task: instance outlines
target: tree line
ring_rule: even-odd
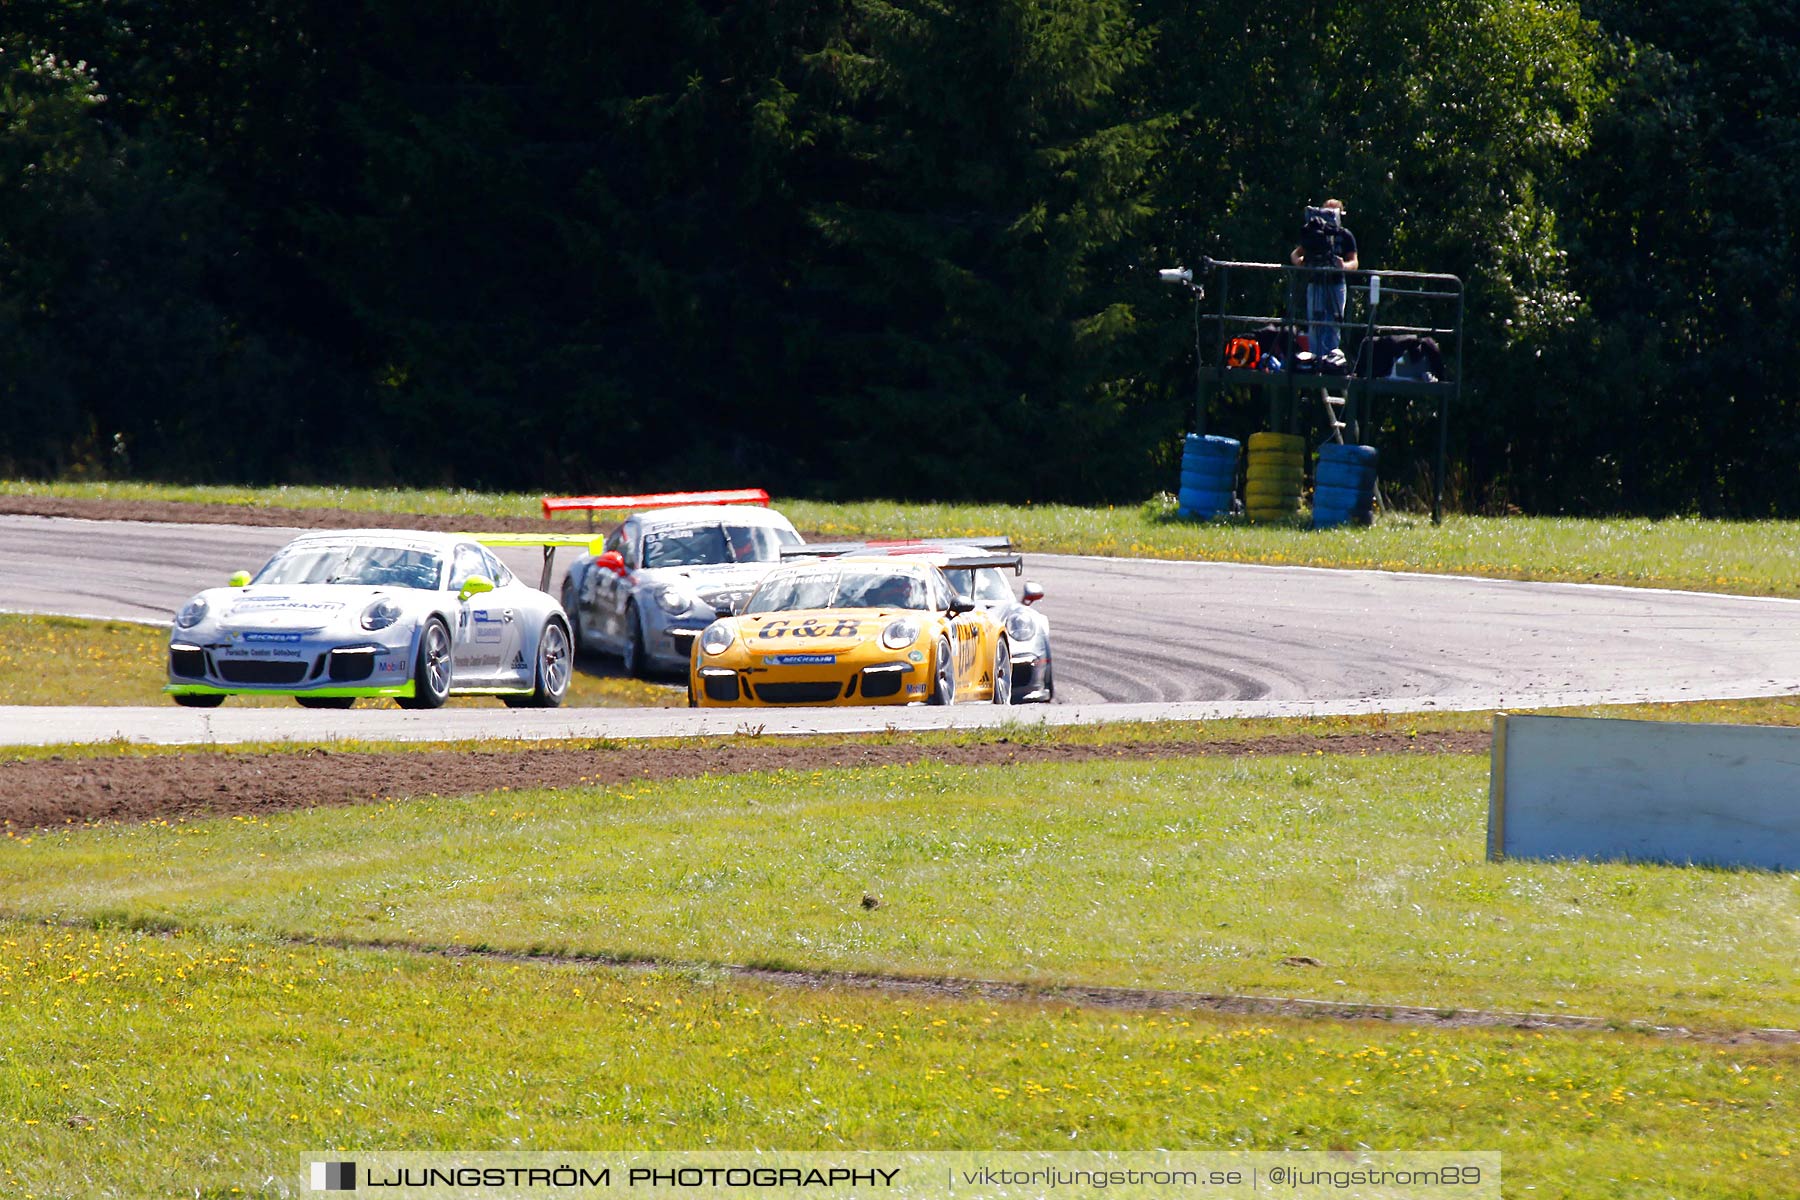
[[[1780,364],[1800,341],[1792,203],[1800,178],[1800,23],[1791,0],[1449,0],[1291,3],[1148,0],[679,0],[653,5],[488,0],[438,7],[388,0],[11,0],[0,27],[0,473],[249,482],[332,481],[554,490],[754,484],[812,496],[1130,502],[1174,485],[1174,462],[1193,411],[1194,314],[1155,269],[1202,258],[1282,260],[1307,202],[1342,197],[1367,267],[1456,273],[1467,282],[1465,406],[1453,415],[1454,498],[1467,509],[1764,515],[1800,512],[1800,399]],[[1394,405],[1371,435],[1399,483],[1432,439],[1429,419]],[[1248,435],[1259,409],[1241,403],[1226,415]]]

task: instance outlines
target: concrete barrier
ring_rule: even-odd
[[[1626,860],[1800,871],[1800,728],[1678,723],[1498,714],[1495,719],[1490,778],[1489,858]]]

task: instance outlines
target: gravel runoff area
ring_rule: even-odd
[[[444,796],[571,786],[602,787],[635,781],[764,772],[932,763],[979,766],[1021,763],[1309,753],[1487,753],[1489,732],[1374,732],[1320,736],[1286,735],[1244,740],[1175,740],[1114,745],[1016,742],[1004,737],[962,745],[758,742],[473,751],[467,749],[370,752],[320,748],[275,753],[196,751],[173,754],[24,758],[0,762],[0,825],[18,831],[70,825],[268,813],[322,805],[350,805],[430,795]]]

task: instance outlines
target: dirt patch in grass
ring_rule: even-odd
[[[0,823],[17,830],[106,822],[267,813],[323,805],[346,805],[432,795],[446,796],[554,787],[614,785],[637,780],[658,780],[756,772],[905,765],[926,761],[962,766],[1179,757],[1300,754],[1487,753],[1487,731],[1418,732],[1373,731],[1323,736],[1288,735],[1235,741],[1175,741],[1108,746],[1019,742],[1004,738],[962,746],[856,743],[800,746],[779,741],[478,752],[351,752],[320,749],[278,754],[202,751],[173,755],[30,759],[0,763]]]

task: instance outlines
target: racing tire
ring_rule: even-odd
[[[641,679],[647,677],[647,666],[642,627],[634,601],[628,604],[625,613],[626,632],[621,654],[622,668],[628,676]]]
[[[198,708],[215,708],[222,704],[225,697],[219,694],[176,694],[171,697],[176,704],[183,707]]]
[[[1055,699],[1054,671],[1053,664],[1046,664],[1045,681],[1045,694],[1044,703],[1052,703]]]
[[[954,661],[949,640],[941,639],[937,646],[932,689],[927,698],[927,704],[933,706],[951,706],[955,704],[956,682]]]
[[[527,695],[502,696],[503,703],[509,708],[556,708],[562,705],[571,684],[574,658],[570,635],[560,623],[553,619],[548,621],[541,632],[537,649],[533,692]]]
[[[452,675],[452,656],[450,635],[441,618],[433,617],[428,619],[420,634],[419,645],[413,674],[414,695],[396,697],[396,703],[403,708],[415,710],[430,710],[442,707],[448,697]]]
[[[338,697],[334,696],[296,696],[296,701],[302,707],[312,709],[335,709],[339,710],[351,708],[355,703],[356,698],[351,696]]]
[[[992,686],[990,701],[995,706],[1010,706],[1012,702],[1012,668],[1009,643],[1003,635],[997,642],[992,674]]]

